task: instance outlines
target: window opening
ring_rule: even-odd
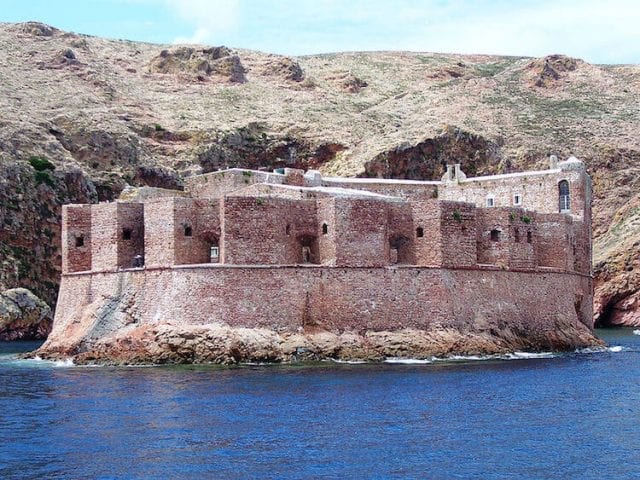
[[[417,227],[416,232],[416,236],[420,238],[424,237],[424,231],[422,227]]]
[[[323,234],[327,234],[328,232],[328,225],[325,223],[323,223],[322,228],[322,232]]]
[[[84,246],[84,236],[82,235],[80,235],[75,237],[75,245],[76,247],[80,247]]]
[[[285,230],[286,235],[290,235],[291,228],[290,224],[287,224]]]
[[[488,207],[490,208],[495,206],[495,200],[493,196],[490,196],[486,198],[486,207]]]
[[[215,246],[212,246],[210,249],[210,253],[211,261],[217,261],[219,257],[219,247]]]
[[[563,180],[558,184],[559,192],[559,212],[564,213],[570,212],[570,193],[569,184],[567,180]]]
[[[190,226],[185,226],[184,229],[184,236],[187,237],[191,237],[192,235],[192,227]]]
[[[521,206],[522,204],[522,198],[521,194],[514,194],[513,199],[513,204],[516,206]]]
[[[527,243],[532,243],[532,233],[533,232],[529,231],[527,233]]]
[[[122,239],[125,240],[130,240],[132,235],[132,230],[129,228],[123,228],[122,233]]]
[[[490,237],[491,241],[498,242],[500,241],[500,231],[495,229],[490,231]]]

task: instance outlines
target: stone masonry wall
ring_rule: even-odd
[[[253,171],[237,169],[232,169],[191,177],[185,178],[184,183],[186,192],[193,197],[200,198],[220,198],[241,188],[258,183],[283,183],[285,177],[282,175],[264,172]]]
[[[124,272],[67,275],[63,277],[59,302],[50,343],[60,345],[96,335],[104,337],[133,322],[138,325],[162,322],[169,318],[176,325],[198,325],[216,323],[245,328],[267,328],[278,332],[325,329],[333,332],[397,330],[411,328],[427,330],[435,326],[479,333],[503,326],[507,318],[511,331],[534,338],[537,333],[557,331],[558,322],[581,322],[592,328],[590,277],[566,273],[529,273],[494,270],[458,270],[411,267],[384,268],[296,267],[228,267],[220,265],[150,270],[132,270]]]
[[[62,209],[62,274],[83,271],[90,271],[92,267],[91,240],[91,205],[65,205]]]
[[[145,245],[145,267],[156,267],[173,265],[175,257],[175,251],[174,244],[175,240],[174,233],[175,228],[174,213],[174,199],[160,199],[162,200],[144,203]]]
[[[387,202],[376,199],[363,199],[335,198],[335,224],[336,262],[336,266],[369,266],[373,267],[387,265],[390,260],[384,256],[387,246]]]
[[[126,203],[116,202],[117,227],[118,232],[117,239],[118,256],[117,259],[117,266],[121,268],[131,268],[135,266],[135,257],[138,256],[144,258],[145,250],[145,244],[143,207],[143,203]]]

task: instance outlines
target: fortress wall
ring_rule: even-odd
[[[434,199],[422,200],[412,199],[410,202],[412,212],[413,222],[412,236],[414,240],[415,264],[423,266],[438,266],[442,265],[442,239],[440,206],[440,202]],[[422,228],[423,233],[423,237],[417,237],[417,228]]]
[[[88,271],[92,269],[91,236],[91,205],[64,205],[62,209],[62,239],[61,243],[62,247],[62,272],[66,273],[82,271]]]
[[[454,328],[480,334],[493,328],[504,328],[506,321],[513,333],[533,339],[537,333],[558,331],[558,322],[582,323],[592,328],[590,278],[568,273],[530,273],[493,270],[453,270],[410,267],[402,268],[278,267],[227,267],[220,265],[207,267],[182,267],[158,270],[134,270],[110,273],[69,275],[63,278],[53,332],[48,341],[53,344],[96,334],[106,336],[133,322],[137,326],[148,323],[187,325],[223,323],[236,327],[257,328],[295,332],[307,328],[363,332],[369,330],[380,331],[410,328],[427,330],[432,327]]]
[[[336,216],[335,205],[336,199],[332,197],[326,198],[317,199],[318,247],[319,251],[320,263],[324,265],[336,265]],[[325,223],[327,226],[327,233],[323,233],[322,227]]]
[[[336,198],[335,203],[335,220],[336,266],[367,266],[374,267],[387,265],[389,260],[385,253],[388,249],[387,230],[387,209],[388,201],[375,199]]]
[[[477,264],[476,215],[476,209],[474,205],[465,203],[453,202],[440,202],[440,215],[439,215],[441,238],[441,265],[446,267],[453,266],[473,266]]]
[[[537,231],[538,249],[538,265],[543,266],[571,270],[574,264],[573,257],[573,248],[575,244],[574,231],[572,217],[558,213],[556,214],[537,215],[537,221],[538,227]]]
[[[340,179],[331,178],[333,179],[323,179],[322,185],[328,187],[336,187],[360,190],[364,190],[384,195],[396,196],[403,198],[414,198],[420,200],[424,200],[433,199],[438,197],[438,184],[421,184],[423,185],[395,183],[392,181],[376,183],[369,181],[364,182],[360,179],[351,182],[348,178]]]
[[[416,265],[416,247],[417,243],[416,232],[414,225],[412,206],[410,202],[388,202],[387,207],[387,219],[386,217],[388,241],[385,246],[384,256],[389,259],[389,263],[393,264],[393,249],[396,248],[396,259],[398,264],[405,264]]]
[[[168,266],[173,265],[174,261],[174,202],[174,198],[151,202],[144,203],[144,219],[145,251],[145,265],[149,267]]]
[[[172,233],[174,237],[175,253],[175,264],[198,264],[211,262],[211,247],[215,245],[219,246],[221,233],[220,220],[220,205],[218,200],[202,199],[175,199],[173,214],[173,228]]]
[[[124,268],[130,268],[134,266],[134,258],[139,255],[144,257],[145,252],[144,237],[144,212],[142,203],[124,203],[116,202],[117,230],[118,230],[117,239],[117,249],[118,247],[117,266]]]
[[[582,218],[586,216],[590,217],[590,198],[587,198],[585,175],[582,170],[560,170],[556,169],[542,172],[525,172],[505,177],[477,177],[471,180],[463,180],[458,183],[453,182],[449,183],[444,182],[439,189],[439,199],[475,203],[477,207],[487,207],[486,200],[489,195],[494,196],[494,207],[514,207],[514,194],[520,194],[522,198],[522,208],[540,213],[559,213],[559,194],[558,185],[561,180],[567,180],[570,186],[571,214]]]
[[[302,248],[297,238],[291,234],[287,235],[287,225],[296,224],[308,227],[309,219],[315,219],[315,201],[294,201],[273,197],[231,197],[226,197],[223,211],[225,263],[236,264],[257,264],[268,265],[297,263],[298,253]]]
[[[118,260],[118,246],[120,235],[118,228],[117,209],[117,203],[103,203],[99,204],[91,205],[91,220],[92,240],[91,244],[92,254],[92,269],[96,271],[116,269]]]
[[[497,265],[503,267],[509,266],[511,256],[512,244],[514,240],[511,225],[511,209],[505,208],[495,208],[491,209],[477,209],[477,256],[479,264]],[[492,232],[497,232],[497,239]]]
[[[271,183],[282,183],[284,178],[282,175],[278,175],[265,172],[250,171],[239,170],[228,170],[190,177],[185,178],[184,183],[185,187],[185,191],[193,197],[200,198],[218,198],[244,187],[257,183],[264,183],[268,181]]]

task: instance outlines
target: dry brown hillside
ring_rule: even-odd
[[[59,216],[61,203],[114,199],[127,184],[180,188],[184,176],[236,165],[257,168],[288,166],[319,169],[328,174],[424,179],[438,178],[447,161],[460,161],[468,174],[503,172],[544,166],[550,152],[563,157],[573,154],[586,161],[594,180],[594,235],[598,322],[640,324],[640,175],[640,67],[635,65],[594,65],[558,54],[542,58],[454,55],[400,52],[346,53],[292,58],[224,47],[159,45],[104,39],[64,32],[39,23],[0,24],[0,288],[27,286],[51,303],[55,301],[59,270]]]

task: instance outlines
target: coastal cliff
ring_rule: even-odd
[[[115,199],[127,185],[181,189],[184,177],[239,165],[267,169],[279,167],[318,168],[327,175],[417,179],[440,179],[446,163],[459,162],[468,174],[492,174],[543,167],[549,153],[583,158],[594,181],[594,245],[597,325],[636,325],[638,318],[640,228],[635,220],[640,188],[640,142],[635,134],[640,126],[640,67],[633,65],[595,65],[560,55],[534,58],[399,52],[345,53],[294,58],[223,47],[199,46],[182,47],[105,39],[67,32],[36,22],[0,25],[0,69],[3,79],[0,90],[0,289],[27,287],[50,305],[55,305],[60,277],[60,206],[66,203],[89,203]]]

